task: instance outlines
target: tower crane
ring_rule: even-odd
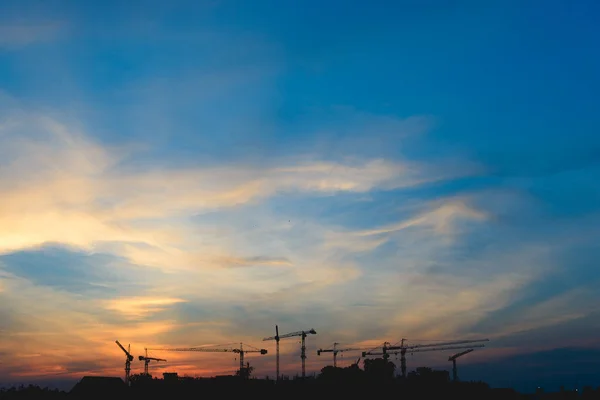
[[[279,343],[280,339],[292,337],[301,337],[301,348],[302,370],[302,378],[305,378],[305,367],[306,351],[305,340],[308,334],[316,334],[317,332],[313,329],[306,330],[289,333],[283,335],[279,335],[278,327],[276,324],[276,334],[275,336],[263,338],[263,341],[274,340],[276,341],[276,380],[279,381]]]
[[[325,353],[329,352],[333,354],[333,366],[337,368],[337,354],[340,353],[350,351],[355,351],[366,350],[362,348],[346,348],[340,349],[336,347],[341,343],[335,342],[333,345],[333,349],[321,349],[317,350],[317,355],[320,357],[321,353]]]
[[[450,350],[463,349],[470,348],[470,351],[473,351],[472,347],[485,347],[482,343],[469,346],[447,346],[426,348],[407,349],[411,354],[417,352],[439,351]],[[402,354],[406,352],[404,350],[394,351],[385,354],[401,355],[401,367],[402,377],[406,379],[406,359],[404,354]],[[368,355],[382,355],[385,353],[371,353]]]
[[[456,382],[458,381],[457,368],[456,363],[456,359],[473,351],[475,349],[471,348],[469,349],[464,351],[453,355],[448,358],[448,361],[452,361],[453,367],[453,381]]]
[[[126,385],[129,385],[130,381],[130,380],[131,361],[135,358],[130,354],[130,346],[128,343],[128,349],[126,350],[117,339],[115,342],[121,349],[126,355],[125,368],[125,381]]]
[[[228,347],[230,348],[220,348],[200,347],[178,348],[158,348],[150,349],[148,350],[163,351],[193,352],[231,352],[239,354],[240,368],[240,374],[242,373],[245,367],[244,364],[244,355],[247,353],[259,353],[262,355],[268,354],[266,349],[259,349],[252,346],[246,344],[247,347],[253,348],[249,350],[243,348],[244,343],[240,343],[239,348]]]
[[[168,360],[164,359],[151,357],[148,357],[148,350],[146,347],[145,352],[145,356],[139,356],[139,361],[144,361],[144,374],[145,376],[149,376],[149,372],[148,370],[150,361],[154,361],[158,362],[162,361],[166,362]]]
[[[423,344],[407,346],[403,343],[407,340],[402,338],[400,346],[391,346],[389,342],[385,342],[382,348],[382,353],[376,353],[373,351],[363,352],[361,356],[365,357],[368,355],[382,355],[386,361],[389,357],[389,350],[393,351],[392,354],[401,354],[401,369],[402,377],[406,379],[406,360],[405,356],[407,351],[411,353],[425,351],[436,351],[456,349],[455,345],[468,344],[473,343],[486,342],[490,339],[461,340],[442,342],[427,344]],[[479,345],[472,345],[459,347],[457,348],[485,347],[481,344]],[[451,347],[443,347],[445,346],[453,346]]]

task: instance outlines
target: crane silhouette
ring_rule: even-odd
[[[333,355],[333,366],[337,368],[337,357],[338,353],[348,352],[350,351],[354,351],[367,350],[363,348],[343,348],[341,349],[336,347],[341,343],[335,342],[332,349],[321,349],[317,350],[317,355],[321,356],[321,353],[332,353]]]
[[[125,368],[125,382],[128,386],[130,382],[130,379],[131,362],[134,358],[130,353],[130,346],[128,343],[128,349],[126,350],[117,339],[115,342],[121,349],[126,355]]]
[[[306,351],[305,340],[308,334],[316,334],[316,331],[313,329],[305,330],[289,333],[283,335],[279,335],[278,327],[276,324],[276,335],[271,337],[267,337],[263,339],[263,341],[276,340],[276,380],[279,380],[280,376],[279,371],[280,370],[279,365],[279,343],[280,339],[288,338],[293,337],[301,337],[301,348],[302,370],[302,378],[305,378],[305,367]]]
[[[370,355],[382,355],[385,360],[389,359],[389,354],[400,354],[401,358],[401,369],[402,377],[406,379],[406,360],[405,356],[407,351],[410,353],[429,351],[438,351],[476,347],[486,347],[482,344],[478,344],[466,346],[456,346],[458,345],[482,342],[486,342],[490,339],[464,340],[460,340],[427,344],[422,344],[407,346],[403,343],[407,340],[402,338],[400,346],[391,346],[389,342],[385,342],[381,352],[370,351],[361,353],[363,357]]]
[[[458,381],[456,359],[473,351],[475,349],[471,348],[469,349],[464,351],[453,355],[448,358],[448,361],[452,361],[453,365],[453,381],[456,382]]]
[[[247,344],[245,345],[252,349],[244,349],[244,344],[240,343],[239,347],[236,348],[232,347],[222,348],[200,347],[174,348],[153,348],[148,350],[162,351],[181,352],[231,352],[239,354],[240,370],[240,374],[244,374],[242,373],[250,367],[244,365],[244,355],[248,353],[259,353],[262,355],[268,354],[266,349],[259,349],[254,347]]]
[[[162,361],[166,362],[168,360],[164,359],[151,357],[148,357],[148,350],[146,347],[145,352],[145,356],[139,356],[139,361],[144,361],[144,374],[145,376],[149,376],[149,370],[148,372],[150,362],[153,361],[159,362]]]

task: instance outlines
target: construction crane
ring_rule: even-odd
[[[464,351],[453,355],[448,358],[448,361],[452,361],[453,367],[453,381],[456,382],[458,381],[457,368],[456,363],[456,359],[473,351],[475,349],[471,348],[469,349]]]
[[[247,347],[253,348],[249,350],[243,348],[244,344],[241,342],[238,348],[228,347],[230,348],[219,348],[201,347],[179,348],[158,348],[150,349],[148,350],[161,351],[168,351],[191,352],[231,352],[239,354],[240,368],[240,375],[244,370],[244,355],[247,353],[259,353],[262,355],[268,354],[266,349],[259,349],[252,346],[246,344]]]
[[[423,344],[407,346],[404,344],[407,339],[402,339],[400,346],[391,346],[389,342],[385,342],[382,348],[382,353],[377,353],[373,351],[363,352],[361,356],[365,357],[369,355],[382,355],[386,361],[389,357],[389,352],[392,351],[392,354],[401,354],[401,369],[402,377],[406,379],[406,360],[405,355],[407,351],[411,353],[423,351],[436,351],[456,349],[454,345],[469,344],[471,343],[486,342],[490,339],[461,340],[442,342],[427,344]],[[484,345],[470,345],[468,346],[462,346],[457,348],[484,347]],[[453,346],[451,347],[443,347],[445,346]]]
[[[322,352],[323,353],[327,353],[329,352],[333,354],[333,366],[337,368],[337,354],[340,353],[350,351],[355,351],[366,350],[362,348],[346,348],[340,349],[336,347],[341,343],[335,342],[333,345],[333,349],[321,349],[317,350],[317,355],[320,356]]]
[[[302,378],[305,378],[305,365],[306,353],[305,340],[308,334],[316,334],[316,331],[313,329],[306,330],[289,333],[283,335],[279,335],[278,327],[276,324],[276,335],[271,337],[267,337],[263,339],[263,341],[276,340],[276,380],[278,381],[280,377],[279,374],[279,343],[280,339],[288,338],[293,337],[301,337],[301,348],[302,370]]]
[[[148,370],[150,361],[154,361],[158,362],[162,361],[166,362],[168,360],[164,359],[156,358],[152,357],[148,357],[148,352],[147,354],[148,349],[146,347],[145,352],[145,356],[139,356],[139,361],[144,361],[144,374],[145,376],[149,376],[149,372]]]
[[[486,347],[482,344],[477,344],[469,346],[444,346],[440,347],[424,348],[410,349],[407,351],[411,354],[418,352],[438,351],[453,350],[469,348],[478,347]],[[401,366],[402,376],[406,378],[406,358],[402,355],[403,351],[402,350],[398,351],[393,351],[386,354],[391,354],[396,355],[400,354],[401,358]],[[375,353],[369,355],[381,355],[384,353]]]
[[[122,350],[126,355],[125,368],[125,381],[126,385],[129,385],[130,381],[130,380],[131,361],[135,358],[130,354],[130,346],[128,343],[128,348],[127,350],[122,346],[118,340],[114,341]]]

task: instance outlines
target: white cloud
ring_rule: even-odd
[[[451,244],[454,235],[464,232],[464,224],[467,222],[484,223],[490,218],[485,212],[475,209],[468,204],[470,200],[463,198],[450,198],[442,201],[436,201],[425,204],[419,208],[411,210],[415,215],[403,220],[384,226],[362,230],[353,231],[343,230],[332,230],[325,233],[323,246],[330,249],[342,250],[349,253],[368,252],[394,239],[394,235],[410,228],[416,228],[420,230],[419,235],[432,236],[440,236],[444,243]],[[417,234],[413,231],[413,235]]]
[[[315,325],[323,338],[334,341],[336,334],[353,341],[388,340],[400,335],[439,336],[457,335],[491,312],[511,303],[512,296],[540,272],[539,261],[530,259],[523,251],[507,255],[493,251],[477,252],[471,259],[458,261],[446,258],[456,241],[494,220],[483,204],[476,208],[476,195],[448,198],[399,209],[404,218],[358,230],[329,225],[309,214],[300,221],[291,221],[265,202],[273,196],[317,195],[325,200],[338,193],[366,194],[372,190],[411,187],[452,176],[454,172],[385,159],[347,159],[335,162],[307,158],[279,159],[275,163],[176,168],[127,169],[123,163],[136,155],[133,147],[109,148],[77,130],[47,118],[16,113],[0,127],[0,151],[3,162],[0,175],[0,252],[9,252],[55,242],[99,252],[115,253],[139,265],[155,267],[172,272],[148,283],[153,287],[144,293],[129,293],[116,287],[117,296],[107,300],[88,299],[23,283],[13,287],[0,280],[0,291],[17,309],[35,312],[36,318],[19,320],[26,327],[14,333],[13,339],[27,337],[33,352],[44,354],[45,365],[52,371],[51,356],[92,358],[81,351],[94,345],[116,359],[122,356],[113,341],[131,342],[136,348],[172,339],[182,346],[217,340],[244,326],[243,340],[251,341],[275,320],[286,317],[286,323]],[[76,340],[54,339],[76,325]],[[199,222],[192,217],[212,213],[213,223]],[[433,273],[430,267],[442,265],[444,273]],[[160,320],[164,310],[172,310],[168,320]],[[42,350],[52,342],[56,347],[48,354]],[[64,310],[59,317],[51,317],[56,309]],[[195,306],[203,312],[192,315]]]
[[[390,233],[418,225],[430,227],[438,234],[450,234],[454,231],[452,223],[460,219],[480,221],[486,221],[487,217],[485,213],[469,207],[463,199],[451,200],[446,199],[442,202],[438,202],[431,210],[428,210],[413,218],[391,225],[385,227],[358,232],[357,234],[361,236],[366,236]]]
[[[107,148],[83,134],[44,116],[23,115],[18,119],[7,120],[0,139],[4,166],[0,172],[0,220],[6,229],[0,231],[0,252],[7,252],[51,242],[59,242],[89,249],[107,240],[128,243],[143,243],[169,255],[182,251],[182,244],[187,243],[188,227],[181,218],[200,212],[256,202],[281,193],[309,192],[325,194],[340,192],[366,192],[375,188],[396,188],[416,185],[434,178],[419,175],[418,169],[407,164],[381,160],[356,161],[346,164],[329,162],[305,161],[285,166],[265,167],[238,165],[185,169],[130,170],[119,167],[121,161],[131,155],[131,148]],[[131,245],[128,249],[130,256],[141,251]],[[140,223],[141,218],[154,221],[144,225]],[[248,257],[264,257],[260,253]]]

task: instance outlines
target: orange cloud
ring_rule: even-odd
[[[156,313],[164,310],[168,306],[178,303],[186,302],[185,300],[176,298],[165,298],[143,297],[128,297],[124,298],[113,299],[106,302],[105,308],[109,310],[114,310],[120,312],[128,317],[135,318],[143,317],[153,313]]]
[[[269,167],[240,165],[204,168],[124,169],[121,162],[134,155],[132,148],[111,149],[96,143],[88,136],[48,118],[27,115],[1,127],[0,155],[4,163],[0,175],[0,253],[8,253],[54,242],[93,252],[116,254],[139,266],[160,268],[165,274],[159,278],[139,275],[148,287],[136,294],[115,284],[113,298],[98,299],[40,285],[0,272],[0,293],[13,310],[10,332],[0,344],[0,351],[8,353],[7,362],[22,377],[34,370],[36,375],[109,373],[122,374],[123,354],[113,341],[129,344],[137,356],[146,348],[167,345],[190,346],[236,340],[256,345],[264,329],[266,337],[281,314],[296,318],[289,325],[307,327],[317,323],[328,330],[311,339],[310,367],[319,369],[324,361],[313,356],[318,342],[339,340],[332,335],[361,341],[366,335],[358,331],[374,325],[376,340],[362,340],[364,344],[375,345],[403,334],[425,336],[450,335],[510,301],[510,291],[533,279],[529,272],[500,274],[483,282],[480,276],[432,277],[420,268],[419,262],[403,253],[397,254],[397,265],[388,265],[373,283],[364,274],[373,266],[354,257],[359,252],[367,254],[413,227],[428,240],[412,249],[426,260],[433,257],[461,227],[460,221],[487,222],[489,216],[462,198],[432,203],[401,221],[358,231],[329,226],[318,220],[292,221],[258,205],[269,196],[295,192],[330,194],[341,192],[365,193],[373,189],[408,187],[449,176],[445,174],[423,174],[416,165],[379,159],[341,162],[302,160]],[[156,370],[171,369],[197,376],[235,370],[235,359],[228,355],[168,354],[169,365],[155,365]],[[241,204],[255,209],[208,227],[190,222],[193,217],[208,211],[236,210]],[[282,353],[290,363],[285,370],[299,372],[298,344],[282,345]],[[161,314],[184,302],[196,306],[209,305],[196,315]],[[263,343],[270,356],[253,359],[265,372],[274,370],[273,345]],[[373,303],[372,307],[349,306],[353,302]],[[259,227],[247,228],[241,222],[256,222]]]

